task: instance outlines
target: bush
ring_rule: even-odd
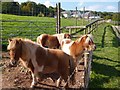
[[[44,17],[44,14],[40,12],[38,15],[38,17]]]

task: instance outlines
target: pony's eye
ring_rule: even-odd
[[[91,44],[90,40],[89,43],[90,44]]]

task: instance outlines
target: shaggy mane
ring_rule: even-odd
[[[32,43],[35,44],[37,44],[35,42],[29,39],[25,38],[20,38],[16,37],[18,38],[12,38],[12,40],[16,40],[19,41],[19,40]]]

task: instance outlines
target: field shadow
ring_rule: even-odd
[[[105,27],[104,30],[102,37],[101,44],[102,42],[101,47],[104,48],[105,40],[106,28],[108,27]]]
[[[119,71],[120,73],[119,69],[118,71],[114,66],[111,66],[103,64],[98,63],[93,61],[92,64],[92,71],[93,71],[98,75],[91,79],[91,80],[89,84],[89,87],[92,88],[102,88],[104,83],[108,83],[112,76],[113,77],[119,77],[120,75]],[[102,59],[114,62],[120,63],[119,61],[114,61],[108,58],[104,58],[100,57],[94,55],[94,58],[104,60]]]
[[[120,45],[120,40],[118,38],[114,37],[112,41],[112,46],[115,47],[119,47]]]
[[[103,57],[98,57],[100,56],[93,55],[93,59],[95,59],[104,60],[102,59],[107,60],[113,62],[115,62],[119,64],[120,64],[120,61],[115,61],[111,59]]]
[[[111,76],[115,76],[116,77],[120,75],[119,71],[120,73],[120,71],[115,68],[115,67],[103,64],[99,64],[95,62],[93,62],[92,65],[92,70],[97,74],[99,74],[111,77]]]
[[[111,31],[115,36],[112,41],[113,48],[114,47],[119,47],[120,45],[120,40],[117,36],[115,31],[112,29]],[[112,27],[111,26],[111,28],[112,28]]]
[[[115,35],[115,37],[113,37],[112,42],[112,46],[115,47],[119,47],[120,45],[120,40],[117,36],[115,32],[111,26],[109,25],[105,27],[104,30],[102,37],[101,43],[101,47],[104,48],[105,46],[105,37],[107,28],[112,28],[110,29],[111,33]]]

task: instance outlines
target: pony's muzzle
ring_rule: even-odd
[[[96,50],[96,45],[94,45],[94,49],[92,50]]]
[[[15,60],[11,60],[9,64],[10,67],[14,67],[17,66],[17,62]]]

